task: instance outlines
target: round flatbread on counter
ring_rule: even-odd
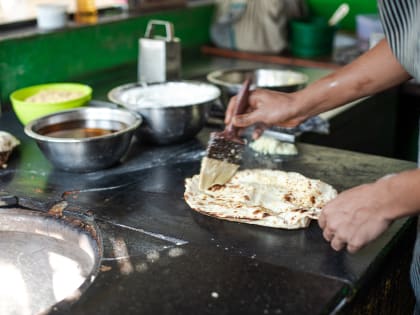
[[[4,131],[0,131],[0,167],[4,168],[7,167],[7,162],[14,148],[20,144],[20,141],[15,137],[9,133]]]
[[[318,180],[308,178],[298,173],[264,169],[239,170],[226,185],[215,185],[204,191],[199,190],[199,175],[195,175],[191,178],[186,178],[184,198],[188,205],[193,209],[199,212],[210,216],[232,221],[278,228],[291,229],[303,228],[308,226],[311,219],[317,219],[323,206],[330,200],[336,197],[337,191],[330,185]]]

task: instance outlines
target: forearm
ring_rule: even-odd
[[[225,123],[229,123],[233,119],[234,126],[243,128],[261,122],[268,126],[275,125],[286,127],[295,126],[310,117],[368,95],[373,94],[408,80],[410,76],[393,55],[385,39],[377,45],[350,64],[313,83],[304,89],[294,93],[283,93],[261,89],[250,92],[249,103],[247,113],[233,117],[237,97],[232,98],[229,103],[225,118]]]
[[[403,172],[396,175],[384,178],[377,181],[374,185],[378,185],[378,189],[382,191],[382,196],[387,196],[389,203],[388,210],[384,213],[384,217],[390,220],[394,220],[402,217],[416,214],[420,214],[420,169]]]
[[[400,64],[393,54],[386,40],[384,40],[350,64],[347,65],[331,74],[308,86],[307,88],[296,93],[298,101],[298,115],[309,117],[339,106],[362,97],[368,96],[396,85],[408,80],[410,76]]]

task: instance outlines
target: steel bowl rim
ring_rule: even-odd
[[[199,102],[183,105],[172,106],[150,107],[140,107],[135,109],[137,111],[148,110],[173,110],[205,104],[216,101],[221,95],[221,90],[215,85],[207,82],[203,82],[194,80],[178,80],[176,81],[171,81],[159,82],[147,84],[147,86],[172,83],[184,83],[196,85],[200,85],[210,87],[217,91],[216,96],[212,98],[205,101]],[[121,91],[123,91],[133,87],[142,86],[143,83],[139,82],[134,82],[125,84],[115,87],[108,92],[107,96],[110,101],[126,108],[133,111],[134,109],[129,108],[127,104],[119,99],[116,95]]]
[[[83,107],[79,108],[61,111],[51,114],[40,117],[31,121],[25,126],[24,131],[28,136],[38,141],[52,143],[83,143],[103,140],[106,139],[111,139],[127,133],[135,131],[140,125],[143,121],[143,118],[137,113],[128,109],[100,107]],[[135,122],[131,125],[127,127],[117,131],[110,134],[100,136],[83,138],[63,138],[51,137],[39,134],[33,130],[33,127],[40,122],[54,116],[74,112],[88,111],[86,110],[100,111],[98,110],[118,111],[122,112],[127,113],[135,117]]]
[[[213,71],[207,74],[206,78],[210,82],[228,88],[237,87],[241,85],[238,83],[228,83],[225,81],[223,81],[216,78],[222,74],[233,72],[254,72],[258,70],[272,71],[277,72],[287,72],[291,73],[296,74],[302,77],[302,81],[289,84],[283,84],[278,86],[286,87],[295,86],[303,84],[307,84],[309,80],[309,76],[305,73],[294,70],[288,69],[283,69],[261,68],[235,68],[231,69],[221,69]]]

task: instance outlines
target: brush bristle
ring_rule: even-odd
[[[244,150],[244,144],[233,141],[224,137],[217,133],[211,133],[207,148],[207,157],[210,158],[234,164],[240,164],[242,159],[242,155]]]

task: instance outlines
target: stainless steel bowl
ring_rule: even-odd
[[[139,83],[133,83],[122,85],[111,90],[108,94],[108,98],[113,102],[138,113],[144,118],[144,122],[138,131],[141,138],[156,144],[166,144],[185,141],[194,137],[203,127],[208,117],[211,104],[220,97],[220,90],[215,86],[211,84],[191,81],[172,81],[174,82],[156,83],[145,86]]]
[[[250,89],[262,88],[285,92],[293,92],[303,88],[308,82],[308,76],[303,73],[295,71],[283,69],[227,69],[210,72],[207,76],[207,80],[221,88],[222,92],[222,101],[225,106],[227,105],[230,98],[238,93],[241,85],[247,77],[252,77],[253,83]]]
[[[42,117],[27,124],[25,128],[25,133],[36,141],[39,147],[49,161],[56,167],[63,170],[73,172],[88,172],[106,168],[116,164],[127,152],[134,132],[142,122],[142,118],[138,114],[124,109],[94,108],[85,107],[72,110],[63,111]]]

